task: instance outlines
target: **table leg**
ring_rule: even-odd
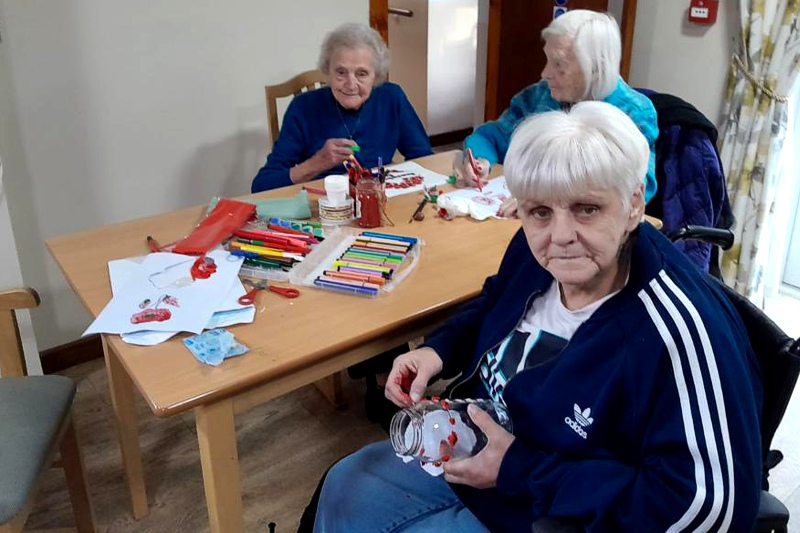
[[[147,499],[139,441],[138,422],[135,409],[133,383],[122,365],[108,344],[105,336],[102,336],[110,394],[115,416],[124,469],[127,477],[132,501],[133,515],[136,520],[148,515]]]
[[[337,409],[345,407],[346,401],[342,385],[342,376],[340,371],[333,374],[313,383],[316,387],[331,404]]]
[[[211,533],[239,533],[244,530],[240,475],[235,427],[234,405],[230,398],[216,403],[195,408],[196,425]]]

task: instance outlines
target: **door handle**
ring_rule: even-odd
[[[406,17],[410,18],[413,17],[413,11],[408,9],[389,7],[388,9],[388,13],[394,15]]]

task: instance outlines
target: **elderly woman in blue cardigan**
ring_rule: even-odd
[[[429,139],[423,125],[400,86],[385,81],[389,71],[389,53],[379,34],[368,26],[356,23],[346,23],[329,33],[322,44],[318,67],[327,77],[327,86],[298,95],[291,102],[285,114],[280,134],[263,166],[253,180],[252,193],[309,181],[344,171],[341,163],[353,153],[363,167],[376,167],[380,161],[390,163],[397,150],[408,159],[432,154]]]
[[[657,115],[654,106],[647,97],[634,90],[623,81],[619,73],[621,54],[621,39],[618,25],[610,14],[584,10],[572,10],[555,19],[541,32],[547,61],[540,81],[524,89],[513,98],[508,109],[496,120],[481,125],[464,142],[465,151],[471,149],[476,161],[477,172],[464,156],[458,155],[454,167],[455,173],[465,185],[474,186],[476,182],[485,183],[491,166],[504,161],[512,133],[523,120],[531,115],[559,109],[567,109],[577,102],[588,100],[600,100],[615,106],[631,118],[648,142],[650,157],[645,184],[644,198],[646,202],[654,196],[657,188],[655,173],[655,141],[658,135]],[[502,207],[503,214],[510,215],[516,210],[516,200]]]

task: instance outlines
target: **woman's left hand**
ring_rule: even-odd
[[[513,218],[517,217],[518,203],[515,197],[509,197],[502,203],[498,211],[498,216],[505,218]]]
[[[487,435],[488,444],[474,457],[450,461],[443,463],[444,477],[450,483],[464,484],[479,488],[490,488],[496,486],[498,476],[503,457],[516,437],[498,424],[484,411],[474,405],[470,405],[467,410],[475,424]]]

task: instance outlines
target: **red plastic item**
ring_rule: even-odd
[[[245,225],[256,214],[256,206],[253,204],[222,198],[209,215],[193,230],[191,234],[177,244],[172,252],[190,255],[204,255],[224,240],[232,235],[234,231]]]
[[[693,23],[704,25],[710,25],[716,22],[717,15],[719,4],[718,0],[691,0],[688,15],[688,20]]]

